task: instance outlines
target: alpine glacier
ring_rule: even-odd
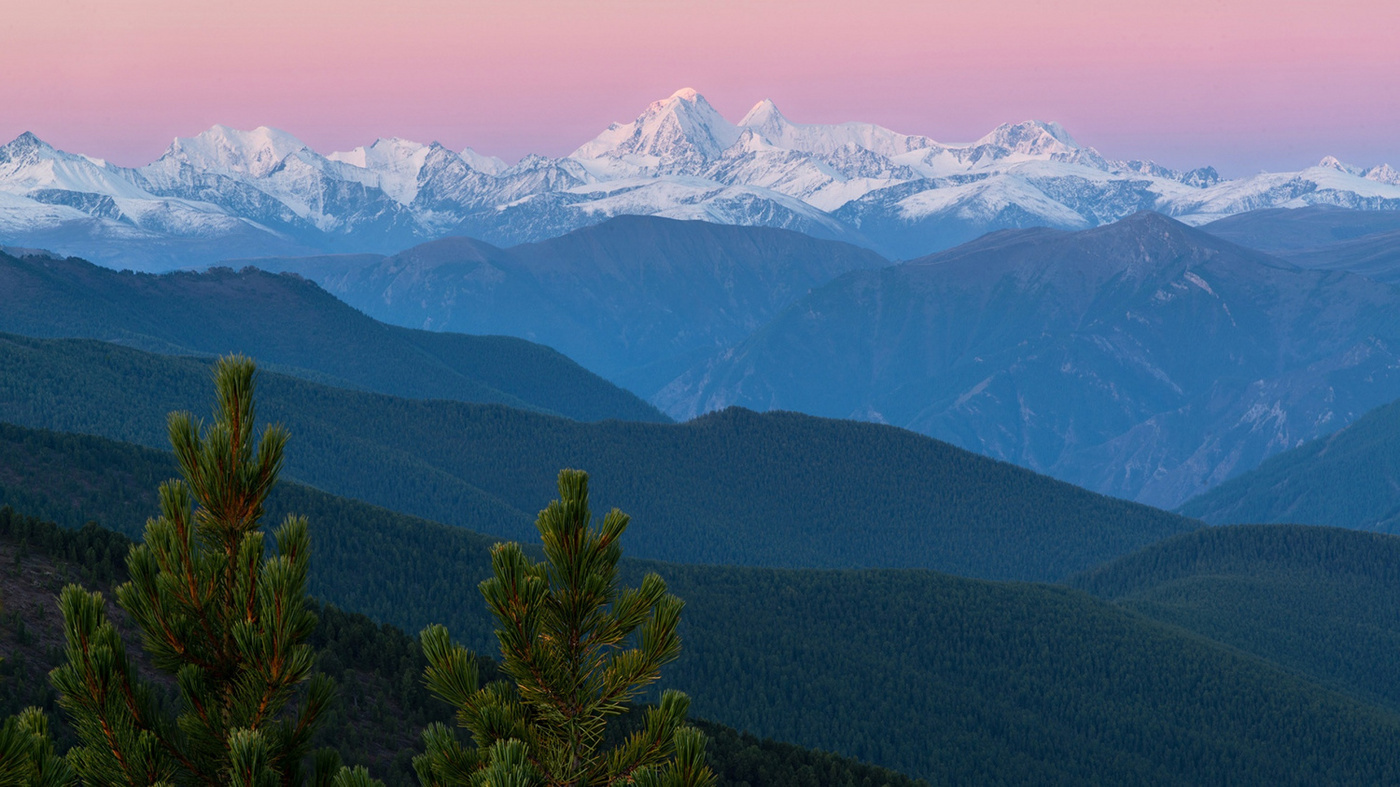
[[[947,144],[865,123],[801,124],[789,121],[771,100],[760,101],[737,125],[727,120],[693,89],[685,89],[652,104],[632,122],[614,124],[564,158],[531,155],[512,165],[468,148],[461,151],[394,138],[323,156],[288,133],[264,127],[245,132],[218,125],[192,138],[177,138],[159,160],[132,169],[55,149],[28,132],[0,148],[0,244],[44,248],[110,265],[151,270],[207,264],[230,258],[334,252],[390,252],[442,236],[467,235],[501,246],[546,239],[622,214],[778,227],[854,242],[896,259],[908,259],[956,245],[992,230],[1035,226],[1080,229],[1103,225],[1148,208],[1196,225],[1249,210],[1322,204],[1374,210],[1400,210],[1400,173],[1386,164],[1361,169],[1329,157],[1302,171],[1222,180],[1210,166],[1182,173],[1144,160],[1110,161],[1054,123],[1034,121],[1003,125],[973,143]]]

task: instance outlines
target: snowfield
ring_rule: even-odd
[[[534,241],[625,213],[797,229],[868,246],[894,259],[921,256],[995,229],[1041,225],[1075,230],[1099,225],[1151,208],[1194,225],[1250,210],[1323,204],[1369,210],[1400,210],[1400,173],[1385,163],[1362,169],[1329,157],[1305,170],[1222,181],[1209,166],[1183,173],[1146,161],[1109,161],[1055,123],[1034,121],[1003,125],[973,143],[947,144],[865,123],[803,124],[790,122],[770,99],[759,102],[737,125],[728,121],[699,94],[687,88],[648,106],[634,121],[615,123],[565,158],[529,156],[513,165],[469,148],[462,151],[395,138],[324,156],[285,132],[263,126],[246,132],[218,125],[192,138],[177,138],[157,161],[135,170],[53,148],[28,132],[0,148],[0,245],[45,247],[107,263],[143,261],[142,242],[161,248],[144,262],[151,269],[269,253],[391,251],[442,236],[465,233],[502,246]]]

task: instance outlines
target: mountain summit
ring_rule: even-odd
[[[1081,147],[1062,126],[1053,122],[1027,121],[1015,124],[1003,124],[976,142],[976,146],[990,146],[1002,148],[1014,153],[1032,156],[1038,156],[1058,154],[1071,154]]]
[[[654,102],[636,120],[626,124],[614,124],[592,141],[582,146],[571,155],[578,159],[595,159],[603,157],[629,158],[640,166],[660,171],[694,169],[718,157],[738,140],[739,130],[722,117],[701,95],[691,88],[683,88],[665,99]]]
[[[264,126],[246,132],[218,125],[194,137],[177,139],[157,162],[133,170],[49,148],[28,134],[0,149],[1,245],[45,248],[114,265],[152,269],[204,264],[227,258],[353,252],[391,253],[441,237],[467,235],[501,247],[546,240],[623,214],[788,229],[865,246],[890,259],[912,259],[1002,229],[1044,226],[1075,230],[1103,225],[1148,208],[1196,225],[1258,208],[1326,205],[1373,210],[1400,210],[1400,175],[1385,165],[1362,169],[1333,162],[1294,173],[1271,173],[1225,182],[1208,166],[1183,173],[1145,160],[1109,161],[1056,123],[1035,120],[1003,125],[971,144],[950,144],[864,122],[797,123],[766,98],[734,125],[693,89],[685,88],[647,106],[631,122],[615,123],[562,159],[531,154],[512,165],[469,148],[456,152],[433,143],[388,138],[345,152],[320,155],[291,134]]]
[[[264,126],[248,131],[242,131],[221,125],[217,125],[191,138],[177,138],[162,157],[187,165],[199,171],[256,178],[267,177],[289,156],[304,151],[316,156],[306,145],[291,134]]]

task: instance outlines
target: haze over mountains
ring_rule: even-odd
[[[739,342],[809,290],[852,270],[882,267],[889,262],[865,249],[784,230],[725,226],[704,222],[625,216],[552,239],[504,250],[468,238],[450,238],[423,244],[391,256],[343,255],[315,258],[267,258],[233,262],[275,271],[290,271],[312,279],[349,304],[384,322],[434,330],[519,336],[554,347],[591,370],[642,395],[651,395],[696,363]]]
[[[1252,470],[1187,502],[1180,509],[1215,524],[1250,522],[1281,522],[1329,525],[1391,533],[1400,532],[1400,400],[1376,408],[1344,429],[1309,442],[1274,457]]]
[[[1147,161],[1110,161],[1054,123],[1034,121],[1000,126],[973,143],[949,144],[864,123],[809,125],[790,122],[771,101],[760,102],[736,125],[723,117],[696,91],[685,89],[652,104],[632,122],[614,124],[565,158],[530,156],[512,165],[477,153],[396,139],[383,139],[352,151],[321,155],[287,133],[265,127],[243,132],[218,125],[192,138],[177,138],[159,160],[140,168],[124,168],[91,157],[56,150],[28,133],[0,148],[0,240],[9,245],[43,247],[108,265],[150,270],[204,264],[231,257],[346,252],[392,253],[425,240],[464,234],[501,247],[545,239],[619,215],[635,214],[785,228],[865,245],[891,258],[908,259],[952,246],[996,229],[1039,226],[1084,230],[1149,208],[1196,223],[1259,208],[1326,204],[1368,209],[1400,209],[1400,176],[1386,165],[1357,168],[1329,158],[1306,170],[1223,181],[1208,167],[1182,173]]]
[[[1388,211],[1354,211],[1323,205],[1297,209],[1274,209],[1254,211],[1215,221],[1202,228],[1221,238],[1276,255],[1302,267],[1329,270],[1345,270],[1387,283],[1400,282],[1400,213]]]
[[[270,367],[335,385],[409,397],[498,403],[586,420],[620,419],[664,422],[665,417],[633,395],[614,386],[548,347],[502,336],[472,336],[407,329],[374,321],[300,277],[282,276],[251,269],[237,272],[225,268],[201,274],[182,272],[161,275],[120,273],[79,260],[36,256],[14,257],[0,252],[0,331],[38,337],[91,338],[169,354],[214,356],[238,351],[257,358]]]
[[[408,330],[374,322],[302,279],[250,270],[155,276],[117,273],[75,260],[0,257],[0,283],[8,282],[0,331],[108,339],[159,352],[211,354],[240,348],[311,379],[394,394],[524,406],[584,420],[663,418],[655,409],[589,373],[605,375],[681,421],[731,404],[898,425],[1104,493],[1171,508],[1295,445],[1334,431],[1400,394],[1394,347],[1400,336],[1400,289],[1350,273],[1300,269],[1282,259],[1242,248],[1148,211],[1117,223],[1077,233],[1048,229],[1006,230],[924,259],[896,265],[859,247],[784,230],[629,216],[506,250],[463,237],[430,242],[391,256],[365,254],[252,260],[261,267],[310,277],[353,306],[386,321],[438,331]],[[1246,241],[1315,249],[1329,237],[1345,243],[1384,239],[1397,213],[1318,208],[1250,213],[1218,223]],[[562,350],[589,370],[538,344],[452,332],[514,335]]]
[[[1239,247],[1151,212],[1078,234],[1045,229],[998,232],[959,248],[897,266],[848,274],[806,296],[735,348],[689,371],[652,399],[677,419],[732,405],[871,420],[903,426],[1115,496],[1171,507],[1280,451],[1344,425],[1377,405],[1400,397],[1400,289],[1353,274],[1299,269],[1279,259]]]
[[[259,400],[263,419],[286,424],[302,447],[288,456],[287,476],[325,490],[498,537],[531,541],[540,499],[549,499],[559,467],[588,468],[595,498],[625,500],[635,520],[625,539],[629,555],[684,562],[822,568],[923,567],[988,578],[1053,580],[1177,533],[1197,528],[1201,523],[1151,508],[1106,497],[900,429],[785,413],[757,414],[736,409],[683,424],[620,422],[587,423],[491,404],[413,400],[339,388],[265,372]],[[43,340],[0,334],[0,420],[23,426],[96,434],[155,447],[167,446],[166,413],[178,410],[204,412],[196,393],[208,383],[209,361],[150,354],[90,340]]]

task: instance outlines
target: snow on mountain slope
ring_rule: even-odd
[[[1322,204],[1364,210],[1400,210],[1400,185],[1388,183],[1324,164],[1293,173],[1265,173],[1245,179],[1226,181],[1204,189],[1178,193],[1163,200],[1157,209],[1188,224],[1198,225],[1247,211],[1269,208],[1296,208]]]
[[[290,134],[263,126],[250,131],[243,131],[216,124],[210,129],[190,138],[176,138],[160,161],[179,162],[199,171],[257,179],[271,174],[288,156],[308,149],[306,145]]]
[[[1195,225],[1253,209],[1327,204],[1367,210],[1400,210],[1400,173],[1385,164],[1363,168],[1330,159],[1298,172],[1222,180],[1209,166],[1183,173],[1145,160],[1110,161],[1053,122],[1006,123],[972,143],[948,144],[866,123],[804,124],[791,122],[770,99],[759,102],[735,125],[691,88],[651,104],[632,122],[614,124],[564,158],[530,155],[512,165],[469,148],[462,151],[395,138],[323,156],[287,132],[264,127],[243,131],[221,126],[175,141],[157,161],[138,169],[118,168],[100,160],[56,150],[29,133],[0,148],[0,191],[23,199],[5,201],[2,243],[21,245],[40,239],[58,251],[140,262],[145,251],[130,238],[162,247],[156,256],[165,264],[185,240],[211,241],[187,264],[210,263],[209,255],[244,257],[288,244],[325,252],[387,252],[445,235],[469,234],[502,246],[543,239],[622,213],[695,218],[718,222],[791,228],[863,243],[890,257],[906,259],[939,250],[996,229],[1047,225],[1071,230],[1108,223],[1148,208]],[[212,243],[224,233],[227,249]]]
[[[498,157],[481,154],[469,146],[461,151],[459,155],[475,170],[491,175],[499,175],[510,167],[506,162]]]
[[[151,196],[133,183],[128,173],[101,160],[59,151],[50,146],[31,133],[27,132],[0,148],[0,190],[15,194],[26,194],[39,190],[54,190],[98,194],[114,197],[147,198]]]
[[[739,129],[723,118],[696,90],[685,88],[660,101],[654,102],[636,120],[626,124],[613,124],[599,136],[577,149],[570,157],[577,159],[615,159],[627,164],[661,173],[694,174],[707,163],[718,157],[739,139]]]
[[[973,147],[1002,148],[1012,153],[1037,157],[1056,155],[1073,155],[1081,148],[1065,129],[1057,123],[1051,122],[1028,121],[1015,124],[1003,124],[976,142]]]
[[[831,155],[848,148],[855,147],[889,158],[916,150],[941,147],[928,137],[904,135],[874,124],[857,122],[826,125],[791,123],[779,110],[773,101],[766,99],[754,106],[740,122],[739,127],[753,130],[771,145],[780,148],[824,155]]]
[[[66,223],[91,221],[91,217],[81,211],[67,206],[42,203],[5,191],[0,191],[0,233],[5,233],[7,237],[18,237],[26,233],[41,232],[58,228]]]
[[[346,152],[336,152],[328,155],[327,159],[370,171],[378,176],[372,183],[401,204],[407,205],[412,202],[418,192],[418,177],[429,152],[429,145],[395,138],[385,139],[381,138],[369,146],[362,146]]]

